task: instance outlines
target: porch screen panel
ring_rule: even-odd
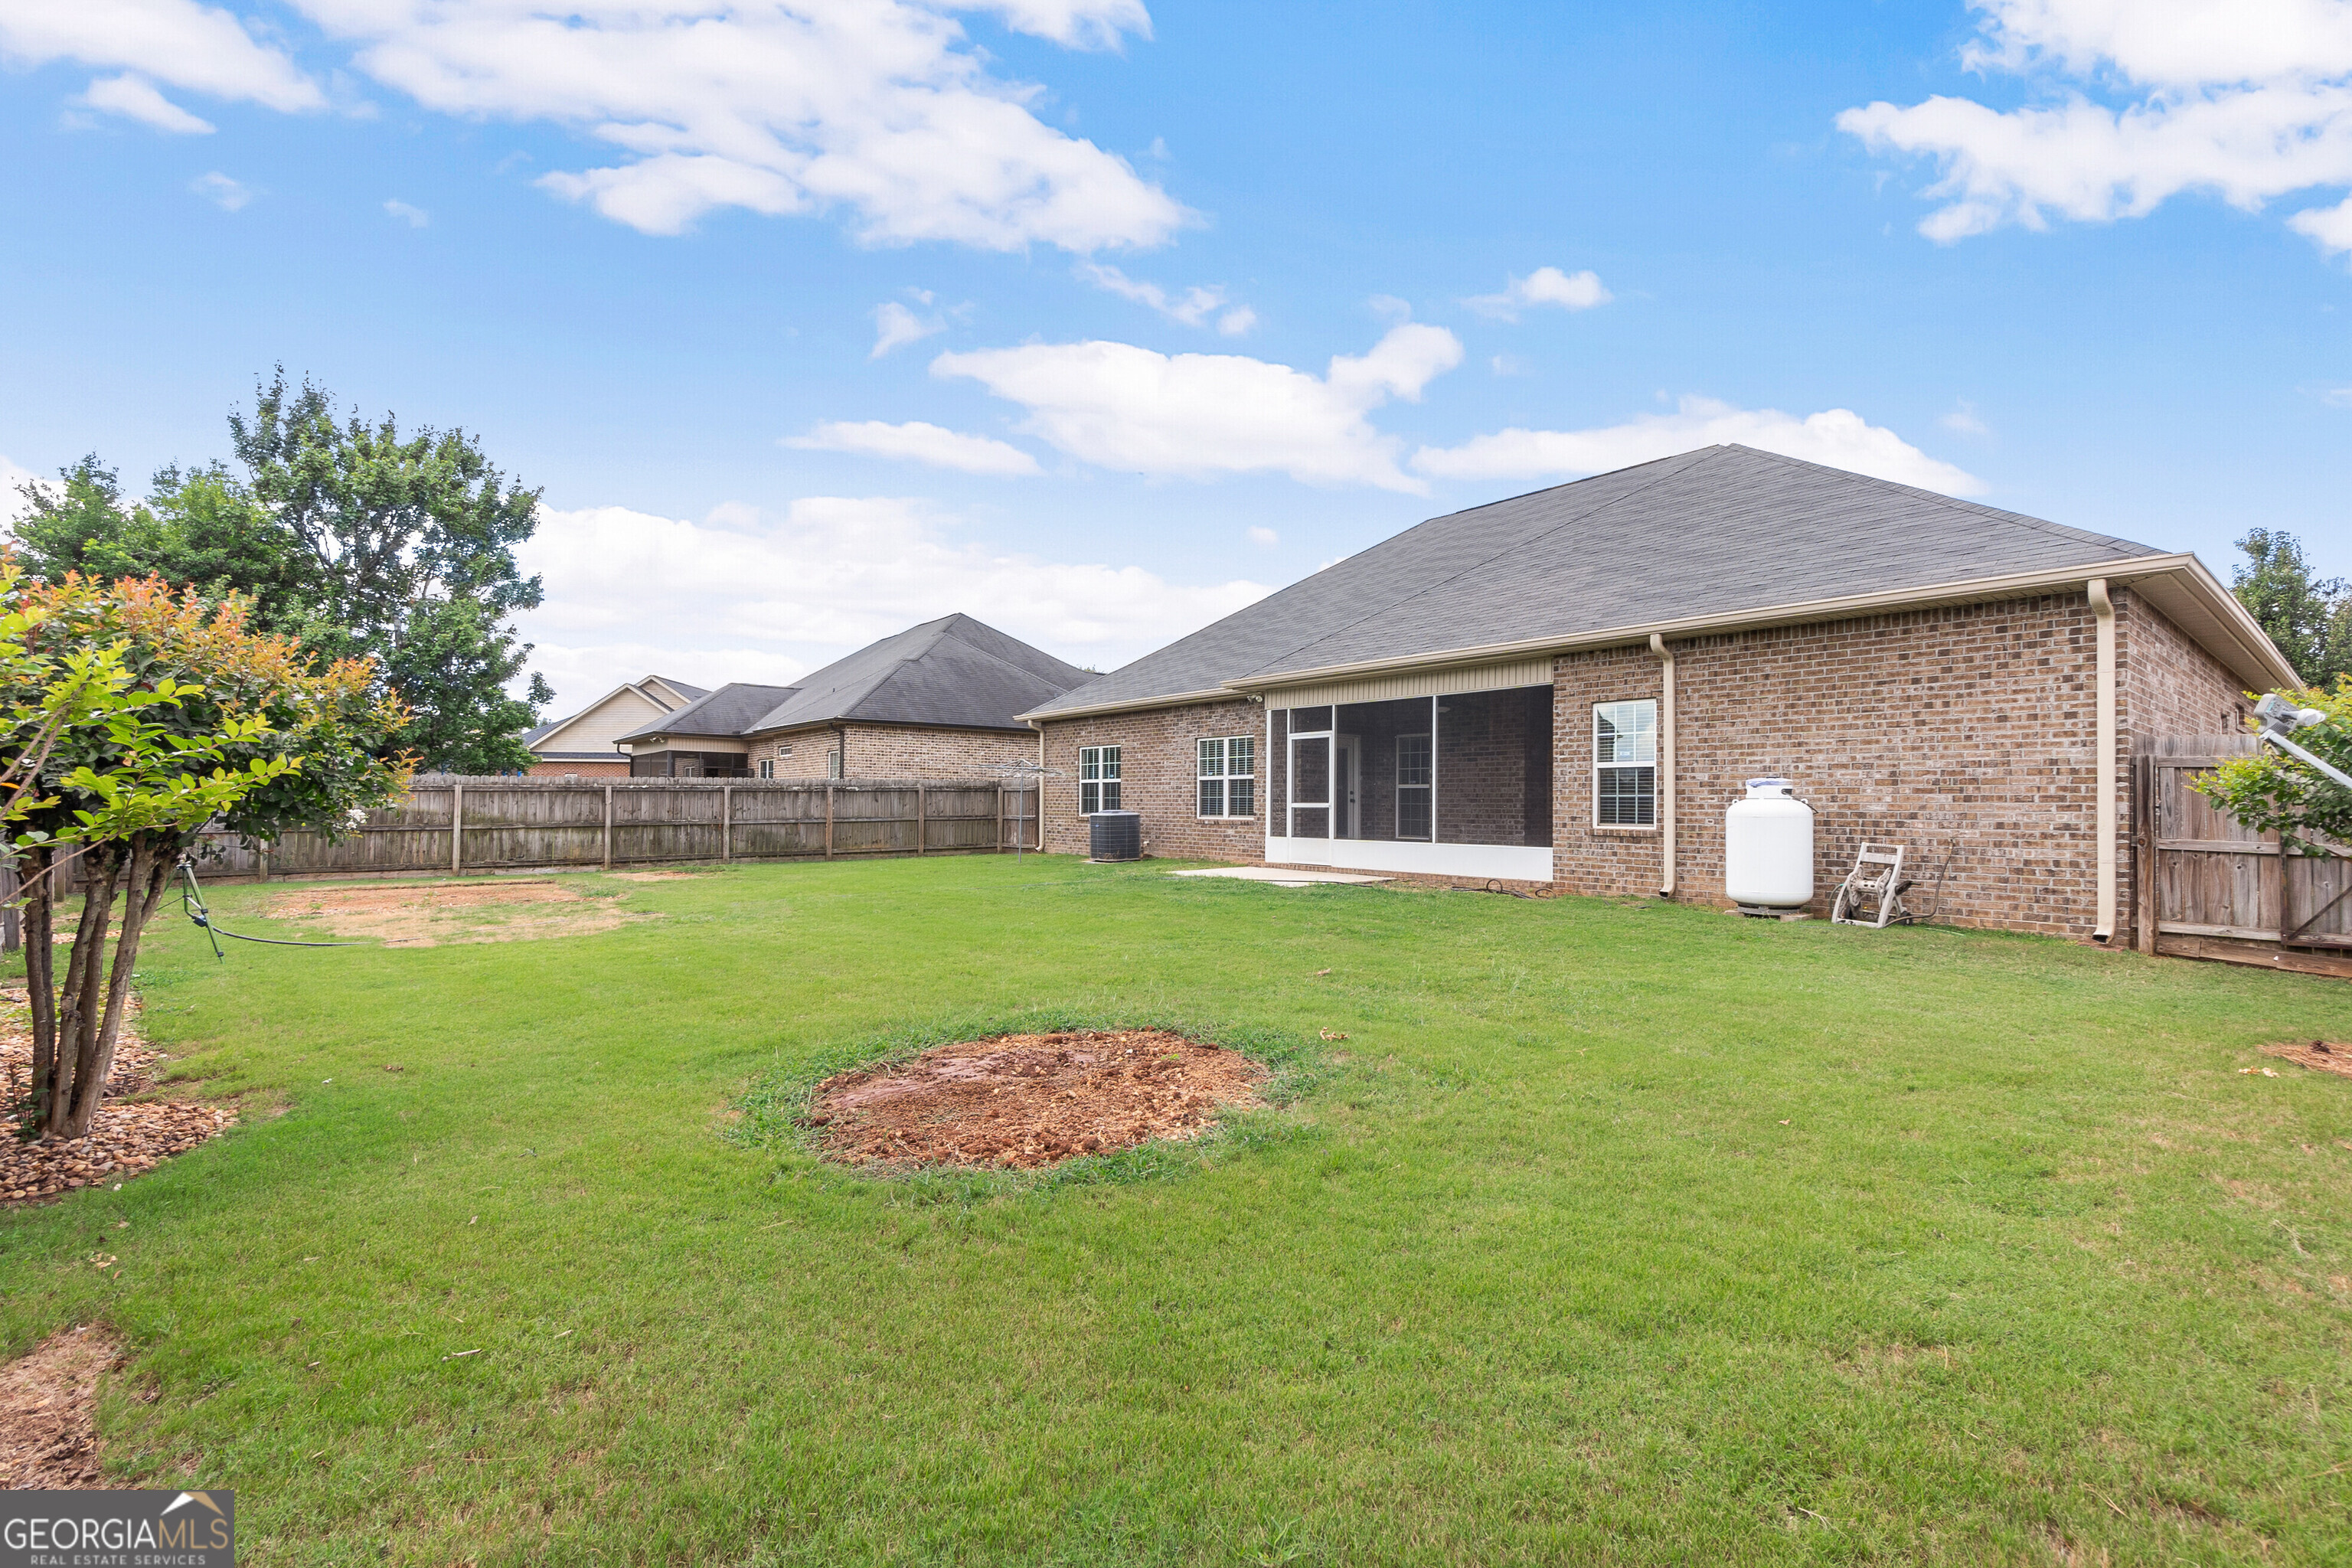
[[[1553,689],[1547,686],[1449,695],[1437,700],[1433,748],[1434,840],[1441,843],[1543,847],[1551,844],[1550,807]]]
[[[1431,837],[1433,822],[1432,803],[1433,768],[1432,736],[1426,732],[1398,734],[1395,742],[1396,838],[1425,841]]]

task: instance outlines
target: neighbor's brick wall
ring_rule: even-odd
[[[1265,785],[1265,708],[1245,700],[1046,722],[1045,730],[1045,766],[1066,776],[1045,780],[1045,847],[1050,852],[1088,853],[1088,822],[1078,815],[1078,752],[1084,746],[1113,744],[1122,747],[1122,808],[1139,812],[1146,855],[1259,863],[1264,855]],[[1253,737],[1260,753],[1256,810],[1246,819],[1202,820],[1197,814],[1196,767],[1197,740],[1238,735]]]
[[[625,778],[630,776],[630,764],[626,761],[600,763],[572,763],[537,762],[529,769],[529,777],[560,777],[573,775],[584,778]]]
[[[1938,917],[1956,924],[2087,936],[2095,921],[2094,616],[2081,595],[2051,596],[1701,638],[1678,644],[1678,895],[1693,900],[1723,903],[1723,813],[1750,775],[1787,774],[1815,811],[1817,911],[1822,911],[1862,839],[1906,842],[1919,868],[1921,902],[1949,843],[1957,841]],[[1559,660],[1559,873],[1565,888],[1588,892],[1646,892],[1657,887],[1657,839],[1599,849],[1591,828],[1590,702],[1659,694],[1658,660],[1646,650],[1625,649]]]
[[[1036,755],[1034,732],[902,727],[853,723],[762,738],[752,744],[750,765],[755,774],[761,761],[773,762],[776,778],[821,779],[828,776],[827,755],[846,743],[843,777],[967,779],[989,774],[1000,767],[1033,763]]]

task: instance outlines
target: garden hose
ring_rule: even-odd
[[[183,880],[181,893],[184,911],[195,925],[205,930],[211,940],[216,958],[225,962],[225,952],[220,945],[220,937],[268,945],[282,945],[309,948],[336,948],[358,945],[352,942],[323,942],[260,938],[230,931],[216,925],[210,916],[190,858],[183,855],[178,866]]]

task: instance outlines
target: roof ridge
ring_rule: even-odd
[[[1862,473],[1737,443],[1727,443],[1727,447],[1779,463],[1849,479],[1858,479],[1904,491],[1940,505],[2074,540],[2127,545],[2148,553],[2165,553],[2138,542],[2110,534],[2096,533],[2029,514],[1988,505],[1919,486]]]
[[[1694,453],[1676,454],[1672,458],[1652,460],[1657,463],[1672,462],[1675,457],[1692,459],[1667,472],[1654,476],[1593,507],[1591,510],[1523,536],[1444,577],[1419,584],[1410,592],[1364,615],[1311,637],[1258,665],[1252,670],[1238,672],[1236,679],[1270,668],[1300,649],[1340,634],[1455,581],[1487,565],[1511,552],[1572,525],[1583,523],[1659,483],[1689,471],[1727,448],[1721,443]],[[1559,486],[1546,487],[1546,489],[1559,489],[1650,465],[1636,464]],[[1478,510],[1483,508],[1473,508],[1426,521],[1433,522]],[[1545,493],[1539,490],[1486,505],[1503,505],[1511,500]]]

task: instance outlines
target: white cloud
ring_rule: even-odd
[[[430,222],[430,215],[423,209],[395,198],[386,200],[383,205],[383,210],[390,216],[417,228],[427,226]]]
[[[1870,425],[1851,410],[1833,409],[1800,418],[1773,409],[1742,410],[1709,398],[1684,397],[1674,414],[1643,416],[1620,425],[1573,431],[1546,431],[1513,428],[1478,437],[1450,448],[1423,447],[1413,457],[1412,467],[1434,477],[1455,479],[1536,479],[1605,472],[1714,444],[1733,443],[1953,495],[1981,494],[1983,483],[1958,468],[1929,458],[1889,430]]]
[[[216,129],[213,124],[169,101],[146,78],[129,74],[95,79],[76,101],[90,108],[132,119],[158,130],[175,134],[210,134]]]
[[[517,552],[525,570],[542,574],[547,602],[520,621],[560,693],[559,712],[651,670],[712,686],[726,679],[782,681],[908,626],[961,610],[1073,662],[1111,668],[1264,596],[1267,586],[1242,579],[1201,585],[1178,584],[1137,567],[1053,562],[956,537],[961,526],[916,500],[814,497],[795,502],[775,521],[747,507],[726,507],[699,523],[614,507],[542,511],[540,531]]]
[[[1279,543],[1279,536],[1276,530],[1261,526],[1251,526],[1246,531],[1246,537],[1251,543],[1264,549],[1276,548]]]
[[[2320,394],[2321,400],[2331,406],[2347,408],[2352,408],[2352,386],[2324,389]]]
[[[34,65],[67,58],[99,68],[114,68],[226,100],[249,101],[289,112],[322,109],[326,100],[319,89],[283,51],[257,41],[231,12],[186,0],[0,0],[0,54]],[[119,103],[94,103],[114,112],[134,113]]]
[[[1246,306],[1227,307],[1227,295],[1222,286],[1194,286],[1173,297],[1158,285],[1131,279],[1118,267],[1083,261],[1076,267],[1076,275],[1083,281],[1147,307],[1187,326],[1202,326],[1214,314],[1218,331],[1227,336],[1244,335],[1255,325],[1256,313]]]
[[[1392,397],[1417,401],[1428,381],[1460,363],[1462,344],[1444,329],[1407,322],[1394,327],[1363,357],[1334,356],[1324,376],[1239,355],[1162,354],[1133,345],[1102,341],[941,354],[931,364],[934,375],[971,378],[1030,412],[1021,427],[1086,463],[1149,475],[1202,478],[1223,473],[1279,472],[1317,484],[1367,484],[1419,493],[1427,488],[1397,467],[1398,439],[1375,430],[1365,416]]]
[[[1883,101],[1843,111],[1836,123],[1875,151],[1932,157],[1942,172],[1926,194],[1944,203],[1918,226],[1927,237],[1945,243],[2011,223],[2042,229],[2053,218],[2100,222],[2144,215],[2185,191],[2209,192],[2246,211],[2299,189],[2352,186],[2352,0],[1974,0],[1984,19],[1962,62],[1973,68],[2029,72],[2057,79],[2064,100],[2001,111],[1968,98],[1937,96],[1907,108]],[[2289,223],[2329,250],[2352,250],[2352,205],[2297,213]]]
[[[1043,472],[1033,455],[1001,440],[958,432],[920,421],[895,425],[878,421],[819,423],[807,436],[786,438],[784,446],[802,449],[840,451],[918,462],[978,475],[999,477],[1028,477]]]
[[[11,526],[28,510],[22,493],[23,486],[33,485],[52,492],[56,488],[55,481],[47,479],[18,465],[4,454],[0,454],[0,526]]]
[[[200,176],[190,184],[190,189],[227,212],[236,213],[251,201],[251,192],[238,181],[216,170]]]
[[[1610,301],[1613,297],[1595,272],[1589,269],[1568,275],[1556,267],[1541,267],[1525,278],[1511,278],[1501,293],[1470,298],[1463,301],[1480,313],[1514,321],[1522,309],[1542,305],[1555,305],[1572,311],[1591,309]]]
[[[1974,405],[1967,400],[1960,400],[1953,410],[1941,416],[1939,422],[1944,427],[1959,434],[1986,437],[1991,434],[1990,428],[1979,415]]]
[[[893,301],[882,304],[873,312],[878,333],[868,358],[879,359],[893,350],[944,330],[946,322],[940,317],[922,318],[903,305]]]
[[[331,37],[357,44],[359,68],[438,112],[570,125],[620,150],[620,162],[543,176],[541,185],[647,233],[674,234],[717,208],[738,207],[767,215],[843,210],[862,239],[877,243],[941,240],[1006,251],[1041,241],[1077,252],[1164,242],[1191,215],[1121,158],[1046,125],[1036,114],[1043,89],[999,78],[952,18],[953,0],[482,0],[464,5],[421,0],[293,0]],[[1138,0],[1006,0],[986,6],[1015,28],[1079,47],[1110,44],[1125,33],[1148,34],[1149,18]]]

